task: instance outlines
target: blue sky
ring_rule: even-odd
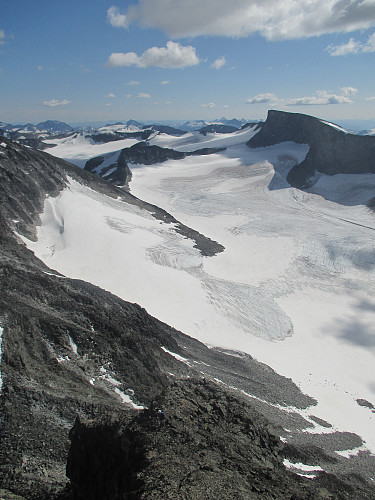
[[[2,1],[0,23],[0,121],[12,123],[36,123],[48,119],[58,119],[69,123],[133,119],[142,120],[213,119],[221,116],[264,120],[268,109],[279,109],[310,114],[329,120],[358,119],[375,120],[375,0],[208,0],[136,0],[132,1],[74,0],[19,0],[12,2]]]

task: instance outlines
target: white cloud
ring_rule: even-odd
[[[361,29],[368,29],[375,24],[375,2],[371,0],[296,0],[238,0],[231,2],[224,0],[206,0],[202,2],[198,0],[138,0],[137,5],[130,6],[127,11],[124,20],[118,20],[119,13],[115,7],[111,7],[114,21],[121,26],[135,21],[144,28],[160,29],[173,38],[207,35],[217,35],[238,38],[258,33],[270,40],[295,39],[331,33],[344,32],[350,32]]]
[[[5,40],[6,36],[4,30],[0,29],[0,45],[1,45],[5,44]]]
[[[61,100],[57,99],[53,99],[48,101],[43,101],[43,105],[46,106],[50,107],[63,106],[68,104],[72,101],[70,101],[66,99]]]
[[[167,80],[164,80],[159,83],[162,85],[167,85],[171,83],[171,82]]]
[[[107,19],[113,27],[122,28],[127,28],[128,26],[128,20],[126,15],[120,13],[118,9],[114,6],[111,6],[107,11]]]
[[[141,83],[138,81],[132,80],[128,82],[128,85],[138,85]]]
[[[349,54],[368,53],[375,52],[375,32],[368,38],[367,42],[363,43],[355,40],[351,37],[347,43],[335,46],[330,44],[326,49],[330,54],[332,56],[344,56]]]
[[[365,43],[363,47],[362,52],[368,53],[369,52],[375,52],[375,31],[369,38],[367,42]]]
[[[209,103],[200,105],[203,107],[211,108],[215,108],[216,106],[216,104],[212,102]]]
[[[39,71],[43,70],[43,68],[40,64],[39,66],[38,64],[37,69]]]
[[[354,102],[345,95],[337,95],[329,93],[325,90],[321,90],[317,91],[315,96],[302,97],[298,98],[290,99],[285,101],[285,105],[289,106],[308,105],[318,105],[341,104],[349,104]]]
[[[343,87],[339,90],[341,90],[343,95],[346,96],[353,95],[357,94],[358,90],[358,89],[353,87],[347,86],[349,87]]]
[[[166,101],[165,104],[168,105],[172,104],[172,101]]]
[[[374,97],[370,97],[365,99],[367,101],[375,101],[375,95]]]
[[[315,95],[288,99],[282,99],[271,93],[265,93],[259,94],[251,98],[247,99],[247,103],[252,104],[263,104],[283,106],[323,105],[336,104],[350,104],[354,102],[347,95],[353,95],[358,91],[353,87],[344,87],[341,89],[342,93],[337,95],[323,90],[316,91]]]
[[[342,44],[337,46],[329,45],[326,49],[330,54],[332,56],[341,56],[351,54],[355,54],[359,52],[360,52],[361,45],[358,41],[357,43],[353,38],[350,38],[348,42],[346,44]]]
[[[247,103],[252,104],[274,103],[278,100],[277,99],[276,95],[272,93],[263,93],[255,96],[251,98],[247,99]]]
[[[130,98],[132,97],[132,94],[129,94],[129,93],[124,96],[129,99]]]
[[[222,56],[214,61],[214,62],[211,66],[211,68],[213,68],[217,70],[221,68],[226,64],[226,60],[224,56]]]
[[[142,68],[152,67],[150,66],[165,68],[182,68],[199,64],[199,59],[196,54],[195,48],[191,46],[183,46],[172,41],[168,41],[165,47],[153,47],[147,50],[140,56],[133,52],[123,53],[112,53],[107,61],[107,65],[111,67],[126,66],[136,66]]]
[[[104,97],[107,98],[115,98],[116,97],[115,94],[111,93],[108,94]]]
[[[146,98],[146,99],[151,97],[151,95],[147,93],[139,93],[137,97],[140,98]]]

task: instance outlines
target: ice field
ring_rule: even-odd
[[[225,251],[213,257],[202,257],[191,241],[174,232],[173,225],[160,222],[141,209],[97,193],[73,181],[57,198],[47,198],[36,243],[27,241],[28,246],[49,266],[67,276],[92,282],[126,300],[138,303],[154,316],[189,335],[210,345],[245,351],[295,382],[303,391],[318,401],[313,414],[333,424],[335,430],[356,432],[364,439],[366,447],[375,453],[374,415],[369,408],[358,405],[356,398],[364,399],[375,405],[374,357],[375,353],[375,215],[363,204],[374,195],[375,175],[317,175],[313,187],[306,193],[290,187],[286,181],[287,172],[295,164],[303,160],[308,151],[308,145],[285,143],[266,148],[250,149],[245,143],[256,131],[247,129],[233,134],[189,134],[176,138],[161,133],[149,143],[188,152],[202,147],[226,147],[226,151],[206,156],[195,156],[150,166],[130,165],[133,175],[130,187],[132,194],[166,210],[181,222],[225,246]],[[80,152],[78,143],[68,154],[80,162],[87,151],[87,143],[83,143],[85,150]],[[68,160],[61,143],[59,154]]]

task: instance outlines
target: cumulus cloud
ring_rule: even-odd
[[[151,95],[147,93],[142,93],[140,92],[137,97],[139,98],[143,98],[147,99],[151,97]]]
[[[141,83],[138,81],[132,80],[128,82],[128,85],[138,85]]]
[[[316,92],[315,96],[302,97],[291,99],[285,101],[285,105],[289,106],[308,105],[318,105],[341,104],[349,104],[354,102],[345,95],[338,95],[330,93],[324,90],[321,90]]]
[[[66,99],[61,100],[57,99],[51,99],[53,100],[43,101],[43,105],[46,106],[50,107],[63,106],[68,104],[72,101],[70,101]]]
[[[115,98],[116,97],[115,94],[111,93],[108,94],[104,97],[107,98]]]
[[[369,97],[364,100],[368,101],[375,101],[375,96],[373,97]]]
[[[159,83],[162,85],[167,85],[171,83],[171,82],[167,80],[164,80]]]
[[[217,107],[215,106],[217,105],[213,102],[212,102],[205,104],[201,104],[202,107],[213,108]]]
[[[222,56],[214,61],[214,63],[210,66],[213,68],[217,70],[221,68],[226,64],[226,60],[225,57]]]
[[[138,0],[137,4],[129,7],[123,20],[117,19],[121,15],[115,7],[111,7],[111,19],[120,26],[135,22],[145,28],[153,28],[160,29],[173,38],[207,35],[215,35],[239,38],[258,33],[270,40],[295,39],[331,33],[344,32],[350,32],[361,29],[368,29],[375,24],[375,4],[373,0],[301,0],[240,0],[231,3],[226,0],[206,0],[202,2],[198,0]]]
[[[123,53],[112,53],[107,61],[107,65],[111,67],[126,66],[136,66],[142,68],[152,67],[150,66],[165,68],[182,68],[199,64],[199,59],[193,46],[183,46],[179,43],[168,41],[165,47],[152,47],[147,50],[140,56],[133,52]]]
[[[332,56],[344,56],[350,54],[366,53],[375,52],[375,32],[368,38],[367,42],[363,43],[357,41],[353,38],[350,38],[348,42],[344,44],[338,45],[329,45],[326,49],[330,54]]]
[[[113,27],[122,28],[127,28],[128,26],[128,19],[126,15],[120,13],[118,9],[114,6],[111,6],[107,11],[107,19]]]
[[[353,95],[357,94],[358,90],[357,88],[351,87],[343,87],[339,90],[341,90],[343,95],[346,96]]]
[[[275,94],[271,93],[263,93],[255,96],[251,98],[247,99],[247,103],[252,104],[274,103],[278,100]]]
[[[353,101],[347,96],[354,95],[357,91],[357,89],[353,87],[343,87],[341,90],[341,94],[335,94],[322,90],[316,91],[315,95],[288,99],[284,99],[278,98],[274,93],[265,93],[259,94],[251,98],[247,99],[246,103],[253,104],[263,104],[283,106],[302,106],[340,104],[351,104]]]

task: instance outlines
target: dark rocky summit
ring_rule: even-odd
[[[287,141],[291,141],[302,144],[307,144],[311,147],[304,161],[290,170],[287,180],[293,186],[303,189],[311,186],[313,177],[316,172],[332,175],[340,173],[350,174],[375,173],[375,137],[350,134],[319,119],[311,116],[301,114],[270,110],[266,121],[262,126],[260,130],[248,143],[251,148],[268,146]]]
[[[211,124],[201,128],[199,131],[201,134],[205,135],[208,133],[220,133],[225,134],[234,132],[238,130],[238,128],[233,126],[220,124]]]
[[[64,122],[59,121],[55,120],[46,120],[48,121],[41,122],[37,124],[37,128],[41,131],[45,131],[55,133],[63,133],[70,132],[74,129],[72,127]]]
[[[124,148],[120,153],[118,159],[114,162],[103,168],[101,166],[106,159],[102,156],[96,157],[91,159],[86,162],[84,169],[88,171],[96,174],[117,186],[119,186],[127,188],[132,175],[128,165],[135,164],[141,164],[150,165],[158,163],[162,163],[170,159],[177,160],[190,156],[207,155],[215,153],[223,150],[226,148],[204,148],[191,152],[180,152],[175,150],[154,145],[150,145],[146,142],[141,141],[128,148]]]
[[[374,489],[363,479],[350,473],[356,470],[351,464],[342,470],[348,461],[316,446],[315,435],[300,432],[311,424],[294,411],[283,412],[282,407],[307,408],[315,401],[303,394],[293,383],[247,355],[211,349],[152,317],[138,305],[129,303],[91,284],[67,278],[48,268],[27,249],[18,235],[33,239],[46,196],[56,196],[68,183],[68,176],[98,192],[137,206],[161,220],[174,223],[178,231],[194,239],[203,253],[212,254],[219,245],[179,223],[167,213],[140,200],[98,177],[45,153],[27,148],[0,137],[0,326],[2,330],[0,410],[0,497],[6,499],[45,500],[49,499],[164,498],[214,499],[218,498],[261,499],[374,499]],[[282,463],[284,457],[313,465],[319,463],[328,473],[319,473],[315,480],[306,479],[286,470]],[[359,436],[340,435],[345,450],[349,443],[362,444]],[[289,429],[288,445],[284,447],[278,437],[286,432],[284,427]],[[164,412],[165,418],[160,419],[159,409]]]
[[[186,134],[186,131],[181,130],[170,126],[158,124],[152,124],[150,125],[146,125],[142,127],[145,128],[150,128],[155,131],[174,136],[180,136]]]
[[[145,140],[149,138],[153,134],[152,130],[148,128],[142,131],[130,132],[120,132],[116,131],[112,132],[103,132],[94,134],[89,136],[94,142],[98,143],[102,143],[113,142],[125,139],[132,139],[130,138],[141,140]]]

